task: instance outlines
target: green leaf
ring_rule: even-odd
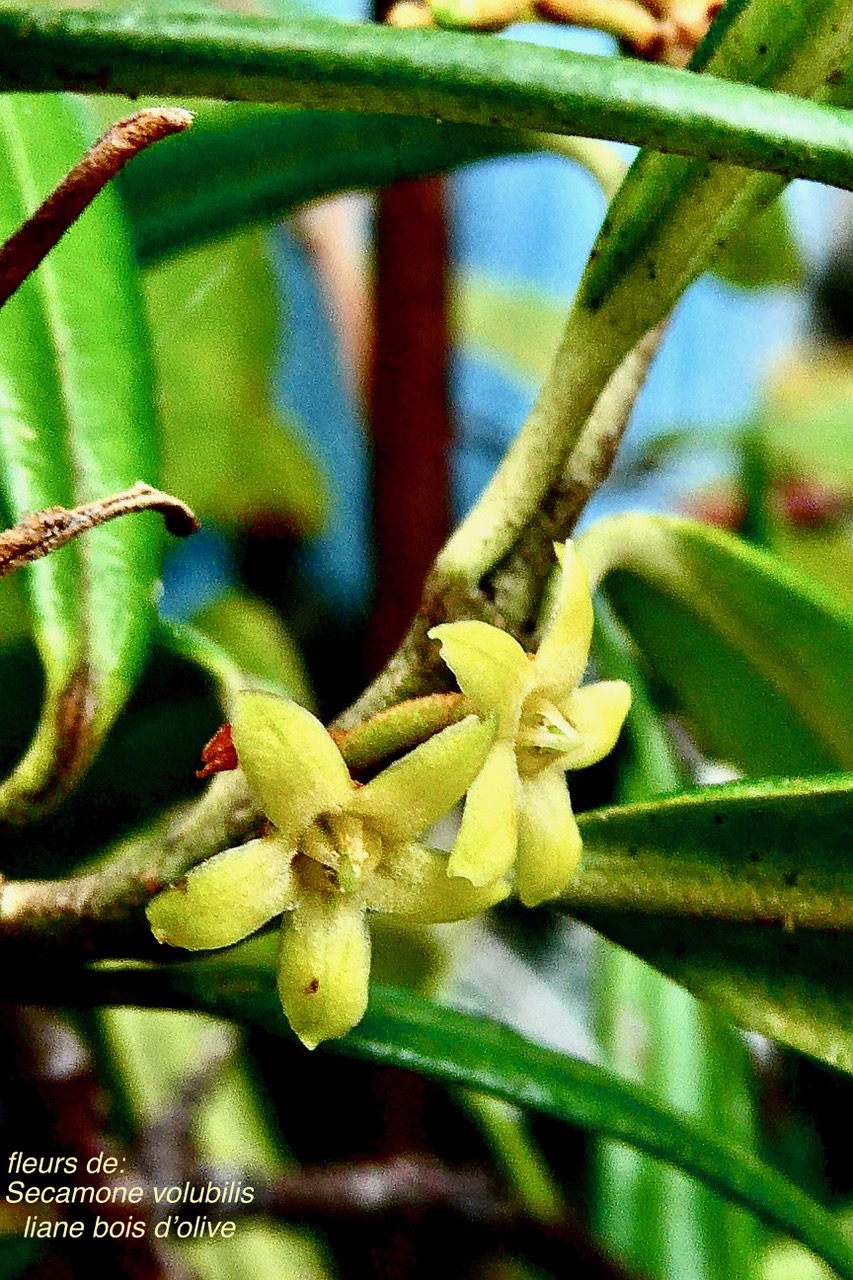
[[[663,802],[582,816],[586,858],[571,893],[583,898],[590,890],[597,903],[576,901],[571,908],[604,933],[743,1024],[853,1072],[853,983],[853,940],[848,930],[853,882],[848,869],[853,828],[853,778],[835,778],[822,781],[753,784],[703,790]],[[650,738],[642,759],[650,761],[653,777],[660,747]],[[632,740],[637,728],[631,717],[643,704],[641,681],[639,699],[636,693],[628,727]],[[732,714],[740,703],[740,690],[726,696],[725,705]],[[607,674],[627,674],[604,657]],[[632,776],[649,777],[649,766],[641,767]],[[828,921],[820,902],[838,915]],[[671,628],[681,627],[677,619],[669,618]]]
[[[577,913],[611,940],[630,950],[742,1025],[821,1060],[842,1071],[853,1073],[853,982],[853,940],[849,934],[807,929],[791,934],[782,929],[706,920],[699,927],[683,917],[677,920],[584,910]]]
[[[164,485],[184,498],[200,516],[234,529],[264,518],[280,523],[297,535],[315,534],[322,525],[326,503],[326,484],[318,465],[294,425],[286,421],[272,406],[271,384],[278,332],[278,306],[268,250],[262,236],[253,232],[231,240],[225,247],[201,248],[146,273],[145,278],[160,396]]]
[[[753,774],[817,773],[833,767],[853,768],[853,611],[816,588],[775,557],[750,547],[729,534],[683,518],[637,515],[602,521],[578,540],[594,578],[605,581],[608,598],[635,641],[655,680],[669,689],[688,718],[703,751]]]
[[[663,800],[588,812],[578,818],[584,838],[584,862],[563,898],[578,906],[641,911],[661,915],[749,922],[788,929],[853,929],[853,862],[848,855],[853,841],[853,775],[842,774],[821,778],[772,780],[701,788]]]
[[[586,335],[612,353],[605,370],[609,373],[648,331],[664,318],[688,286],[717,259],[722,249],[775,200],[784,185],[778,179],[757,173],[747,174],[730,163],[713,164],[647,150],[639,156],[612,203],[581,284],[574,311],[575,339]],[[702,72],[699,83],[712,76],[778,90],[773,100],[779,105],[796,97],[826,99],[827,88],[847,65],[853,40],[853,10],[841,0],[796,0],[786,7],[783,20],[775,3],[755,0],[750,4],[727,6],[692,68]],[[727,146],[712,150],[712,159],[730,162],[735,158]]]
[[[809,578],[820,583],[842,598],[853,604],[853,545],[849,533],[849,515],[853,498],[853,452],[850,448],[851,387],[848,358],[841,343],[808,352],[808,358],[793,358],[776,373],[757,419],[746,425],[742,449],[747,490],[760,522],[760,534],[767,546]],[[815,517],[794,520],[783,497],[797,487],[815,495]]]
[[[746,1026],[853,1072],[853,861],[853,775],[839,775],[823,779],[796,779],[706,788],[654,803],[590,812],[579,818],[585,845],[583,867],[563,899],[567,908]]]
[[[0,650],[6,650],[25,640],[30,634],[27,595],[24,576],[17,574],[0,579]]]
[[[723,1121],[726,1133],[754,1150],[754,1112],[748,1050],[729,1023],[633,955],[599,937],[593,964],[593,985],[598,1042],[606,1065],[649,1089],[661,1103],[681,1109],[712,1129]],[[595,1144],[595,1194],[592,1201],[601,1239],[643,1275],[669,1280],[736,1275],[744,1280],[755,1273],[761,1249],[755,1219],[723,1201],[706,1187],[623,1146],[607,1141]],[[632,689],[632,704],[626,722],[618,789],[619,801],[646,800],[682,789],[685,775],[631,653],[629,643],[607,607],[598,606],[594,652],[602,675],[627,680]]]
[[[430,1077],[474,1088],[589,1131],[621,1140],[700,1178],[729,1199],[752,1210],[769,1223],[800,1240],[844,1276],[853,1278],[853,1253],[829,1214],[780,1174],[734,1143],[655,1103],[643,1091],[603,1069],[531,1043],[505,1026],[442,1006],[399,989],[374,987],[367,1016],[345,1039],[322,1046],[324,1051],[423,1072]],[[108,1000],[168,1007],[190,1007],[239,1021],[291,1038],[269,971],[226,960],[213,961],[117,974],[86,973],[76,987],[76,1000],[103,1002],[109,988]]]
[[[607,1066],[643,1087],[662,1104],[692,1115],[703,1128],[721,1130],[745,1147],[754,1149],[754,1117],[748,1051],[738,1033],[717,1014],[629,953],[602,940],[595,952],[598,1036]],[[596,1149],[596,1194],[593,1201],[601,1236],[615,1252],[642,1275],[667,1280],[714,1280],[721,1276],[736,1276],[741,1280],[757,1275],[762,1243],[755,1219],[730,1205],[705,1186],[619,1144],[604,1141]]]
[[[620,752],[621,764],[617,791],[620,802],[640,801],[682,790],[689,783],[688,773],[677,757],[636,661],[629,638],[624,632],[605,601],[597,600],[595,606],[595,624],[593,651],[597,668],[605,678],[623,680],[630,686],[632,697],[623,732],[628,749]]]
[[[849,357],[844,345],[829,345],[794,358],[778,371],[768,391],[767,402],[753,427],[760,443],[771,456],[774,474],[781,476],[803,473],[840,486],[853,487],[853,455],[850,448],[851,385]]]
[[[765,212],[782,185],[754,174],[748,178],[727,165],[709,166],[648,152],[639,157],[608,215],[606,229],[611,251],[591,260],[582,288],[583,306],[599,307],[606,297],[615,309],[622,287],[634,291],[641,269],[654,284],[653,296],[673,287],[673,302],[683,288],[692,260],[719,252],[733,233],[744,234],[744,218]],[[825,101],[831,85],[849,65],[853,18],[848,7],[833,0],[793,0],[780,20],[778,6],[756,0],[751,3],[729,6],[691,65],[693,71],[779,90],[775,100],[780,104],[788,94]],[[712,225],[704,224],[701,211],[713,207],[716,216]],[[733,156],[722,148],[712,159],[731,161]],[[630,281],[620,278],[628,261],[632,268]],[[623,325],[633,326],[631,317],[624,317]],[[687,237],[679,250],[679,234]]]
[[[843,186],[853,182],[852,125],[843,111],[765,94],[758,90],[641,62],[583,55],[511,41],[429,30],[401,31],[370,24],[349,24],[314,18],[275,21],[238,15],[171,15],[44,10],[36,9],[0,12],[0,87],[17,90],[71,88],[86,92],[204,96],[429,117],[444,120],[611,138],[793,176],[805,176]],[[814,1],[788,5],[780,39],[763,54],[767,85],[777,75],[790,93],[805,93],[788,67],[788,49],[800,40],[807,21],[812,43],[826,41],[828,5]],[[814,87],[823,86],[828,71],[845,67],[849,33],[839,9],[830,19],[839,57],[819,73]],[[752,44],[740,57],[755,62]]]
[[[119,203],[107,189],[0,314],[0,482],[9,519],[58,503],[68,507],[125,489],[140,479],[157,484],[154,412],[146,333]],[[44,704],[39,728],[23,761],[0,789],[0,813],[5,821],[23,822],[55,805],[84,772],[134,685],[143,663],[153,623],[153,588],[159,573],[161,539],[155,515],[136,515],[97,530],[25,570],[34,634],[45,672]],[[7,97],[0,100],[0,237],[12,232],[84,151],[91,134],[80,104],[56,97]]]
[[[228,654],[239,666],[243,673],[241,688],[256,687],[288,697],[311,709],[313,701],[307,671],[301,655],[279,615],[264,600],[232,590],[204,608],[194,619],[195,627]]]
[[[293,699],[310,710],[313,702],[301,658],[277,615],[262,602],[234,592],[214,603],[199,616],[199,625],[162,622],[160,629],[163,640],[173,653],[198,667],[214,680],[221,708],[226,717],[231,716],[236,695],[246,689],[257,689]]]
[[[197,112],[191,145],[152,148],[121,174],[120,187],[129,208],[137,250],[146,263],[203,241],[222,238],[245,226],[278,219],[302,204],[343,191],[375,189],[401,178],[421,177],[482,159],[531,149],[532,141],[506,131],[414,119],[339,112],[297,111],[260,106],[231,105]]]

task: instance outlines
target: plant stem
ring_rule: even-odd
[[[260,826],[263,819],[252,803],[241,771],[218,774],[199,801],[167,816],[151,830],[131,837],[104,855],[87,870],[64,879],[52,881],[7,881],[0,886],[0,941],[13,948],[70,949],[89,956],[149,956],[160,953],[140,911],[155,893],[181,877],[195,863],[241,840]]]
[[[500,614],[511,622],[513,629],[529,638],[534,632],[543,589],[555,566],[553,543],[562,541],[571,534],[588,501],[610,472],[617,450],[666,328],[664,321],[644,336],[630,354],[623,360],[597,400],[562,470],[557,472],[511,550],[488,577],[487,587]]]
[[[560,1189],[539,1148],[535,1142],[524,1114],[506,1102],[482,1093],[463,1091],[460,1098],[477,1123],[517,1201],[531,1218],[542,1223],[559,1223],[566,1218],[566,1204]]]
[[[399,181],[378,194],[376,232],[375,341],[370,397],[376,597],[368,626],[367,673],[374,675],[397,647],[417,607],[427,574],[450,529],[449,472],[451,429],[448,393],[448,253],[444,183],[440,177]]]

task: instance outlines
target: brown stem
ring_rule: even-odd
[[[421,698],[438,692],[453,691],[454,678],[441,658],[439,645],[428,638],[428,630],[439,623],[463,618],[476,619],[501,626],[507,623],[479,590],[471,590],[466,585],[438,583],[432,574],[425,585],[420,607],[404,638],[381,672],[353,704],[336,718],[331,727],[334,736],[343,732],[348,733],[364,722],[407,699]]]
[[[187,536],[198,530],[199,523],[191,509],[177,498],[139,482],[128,490],[70,509],[59,506],[46,509],[26,517],[21,523],[0,534],[0,577],[7,576],[23,566],[58,549],[85,531],[122,516],[146,510],[155,510],[163,516],[167,530],[175,536]]]
[[[441,178],[400,181],[381,193],[378,200],[376,259],[375,344],[369,415],[373,449],[373,514],[377,592],[368,632],[368,665],[373,675],[399,642],[416,609],[426,576],[449,531],[448,458],[451,432],[448,398],[448,257],[444,186]]]
[[[91,956],[165,956],[162,948],[153,939],[141,910],[157,892],[182,877],[196,863],[258,832],[263,822],[239,768],[216,773],[213,782],[197,801],[165,816],[147,832],[137,833],[109,851],[89,868],[62,880],[0,881],[0,951],[53,952]],[[360,727],[352,735],[336,734],[345,760],[357,771],[400,753],[470,713],[470,703],[457,693],[402,704]],[[217,736],[227,747],[231,732],[222,728]]]
[[[147,108],[117,122],[93,145],[40,206],[0,249],[0,306],[4,305],[105,186],[136,154],[159,140],[186,129],[192,123],[193,115],[181,108]]]

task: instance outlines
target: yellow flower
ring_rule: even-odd
[[[515,864],[517,893],[526,905],[535,905],[562,892],[578,866],[582,841],[572,810],[564,776],[566,770],[586,767],[602,759],[614,746],[630,706],[631,690],[624,681],[609,681],[578,687],[587,664],[592,635],[593,613],[588,577],[571,541],[555,548],[562,570],[556,608],[535,656],[528,655],[510,635],[483,622],[467,621],[438,625],[428,633],[442,645],[442,656],[481,715],[497,716],[498,731],[482,770],[469,790],[460,831],[451,853],[447,872],[481,887],[504,878]]]
[[[272,827],[266,835],[214,856],[191,870],[183,881],[159,894],[148,907],[148,919],[158,940],[194,951],[231,946],[283,913],[277,982],[283,1007],[294,1031],[310,1049],[325,1039],[344,1035],[361,1019],[367,1004],[370,952],[366,911],[389,912],[411,921],[433,923],[461,919],[479,913],[506,896],[509,886],[496,880],[484,888],[447,878],[447,856],[422,846],[415,837],[456,803],[477,775],[488,752],[495,727],[472,716],[438,734],[386,768],[363,787],[354,782],[336,744],[318,720],[296,704],[270,694],[247,692],[239,694],[231,728],[239,764]]]

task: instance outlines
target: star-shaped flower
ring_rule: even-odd
[[[389,912],[414,922],[431,923],[459,920],[479,913],[506,896],[509,887],[494,876],[486,887],[447,877],[447,856],[422,846],[415,838],[458,801],[484,764],[495,727],[472,716],[439,733],[386,768],[362,787],[352,780],[339,749],[320,722],[301,706],[271,694],[248,692],[238,695],[231,728],[238,761],[271,826],[267,834],[208,859],[151,901],[147,916],[157,939],[192,951],[233,945],[283,913],[277,984],[283,1007],[294,1031],[310,1049],[324,1039],[343,1035],[359,1021],[366,1009],[370,960],[370,940],[365,918],[366,911]]]
[[[606,681],[578,687],[587,664],[593,629],[593,610],[587,574],[571,542],[555,547],[562,571],[556,608],[535,656],[527,655],[515,639],[500,629],[476,620],[437,625],[428,634],[441,642],[442,656],[481,715],[497,716],[498,730],[482,771],[468,792],[462,824],[448,864],[449,874],[481,887],[504,878],[515,863],[517,892],[525,905],[535,905],[562,892],[579,864],[582,840],[572,811],[564,771],[586,767],[602,759],[614,746],[630,705],[631,691],[624,681]]]

